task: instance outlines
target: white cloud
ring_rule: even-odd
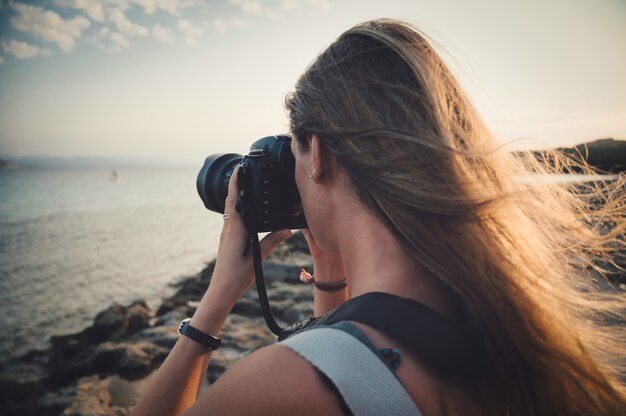
[[[231,3],[240,7],[242,11],[246,14],[260,15],[265,13],[268,10],[257,0],[230,0]]]
[[[214,19],[213,22],[214,27],[219,31],[217,32],[224,32],[229,28],[229,24],[228,20],[224,19]]]
[[[126,10],[130,7],[131,3],[132,3],[131,0],[106,0],[106,4],[107,8],[118,8],[125,11]]]
[[[75,39],[80,37],[82,30],[89,27],[90,23],[88,19],[78,16],[73,19],[65,20],[54,12],[45,10],[39,7],[24,4],[15,2],[9,5],[16,10],[17,14],[11,18],[11,26],[17,30],[28,33],[36,37],[45,41],[57,43],[60,49],[65,52],[73,51]]]
[[[279,4],[271,7],[268,7],[260,2],[260,0],[230,0],[231,4],[238,6],[245,15],[249,15],[266,16],[274,18],[279,18],[286,13],[298,9],[304,5],[307,5],[313,8],[326,11],[330,9],[330,0],[281,0]],[[225,30],[222,22],[215,26],[219,30]]]
[[[141,7],[146,14],[151,15],[157,11],[161,10],[176,16],[180,16],[182,10],[191,7],[198,5],[206,5],[206,2],[199,0],[108,0],[103,2],[106,8],[116,8],[125,11],[135,6]],[[64,0],[67,1],[75,1],[73,0]]]
[[[115,51],[123,49],[130,47],[130,43],[123,35],[118,32],[112,32],[109,37],[114,44],[114,46],[113,50]]]
[[[206,4],[200,0],[110,0],[111,2],[116,4],[120,8],[124,10],[130,7],[131,3],[137,5],[143,8],[145,13],[150,15],[159,10],[162,10],[176,16],[180,15],[182,9],[188,8],[197,5]]]
[[[178,6],[179,2],[176,0],[134,0],[134,2],[142,7],[147,14],[153,14],[156,10],[161,9],[170,13],[170,14],[177,15],[179,14],[178,10]]]
[[[250,22],[247,20],[238,16],[227,19],[214,19],[212,23],[214,28],[219,32],[224,32],[232,27],[237,28],[246,27],[250,26]]]
[[[105,18],[104,8],[102,2],[95,0],[54,0],[54,4],[59,7],[76,9],[84,11],[93,21],[103,22]]]
[[[202,28],[196,26],[188,20],[184,19],[179,19],[177,23],[178,29],[184,34],[186,43],[192,45],[196,43],[198,37],[202,36],[204,32]]]
[[[8,42],[2,42],[2,48],[5,52],[13,55],[20,59],[27,59],[32,58],[40,54],[40,49],[25,42],[15,40],[11,40]]]
[[[189,20],[184,19],[180,19],[177,23],[177,27],[178,27],[180,31],[187,35],[197,37],[197,36],[201,36],[204,32],[202,29],[197,26],[193,25]]]
[[[156,39],[160,42],[165,43],[169,43],[174,42],[175,38],[173,30],[166,28],[157,24],[152,27],[152,33]]]
[[[122,10],[117,8],[111,11],[109,15],[109,19],[115,23],[119,31],[126,35],[130,35],[147,36],[149,32],[147,28],[138,24],[133,23],[127,18]]]
[[[94,31],[91,37],[86,38],[86,41],[97,46],[100,49],[107,49],[104,43],[105,39],[109,38],[110,29],[107,27],[102,27],[99,29]]]
[[[300,6],[300,0],[282,0],[280,5],[279,8],[281,11],[287,11],[299,8]]]
[[[307,0],[307,4],[308,3],[315,8],[326,11],[330,9],[330,0]]]
[[[90,43],[96,45],[99,49],[113,52],[117,52],[130,47],[131,43],[120,33],[115,31],[111,31],[108,27],[102,27],[95,31],[94,30],[93,36],[86,39]]]

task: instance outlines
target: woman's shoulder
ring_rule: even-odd
[[[294,351],[280,344],[276,344],[259,349],[243,358],[221,376],[185,415],[199,415],[218,414],[222,415],[259,414],[286,414],[315,415],[319,414],[338,415],[344,414],[340,400],[318,371]]]
[[[343,402],[330,380],[295,349],[279,343],[258,350],[243,358],[220,377],[185,415],[230,414],[294,414],[315,415],[319,414],[338,415],[345,414]],[[426,414],[443,414],[439,382],[408,349],[378,331],[361,324],[352,322],[364,333],[376,349],[393,347],[401,351],[402,363],[395,373],[413,402]],[[358,384],[359,380],[353,380]]]

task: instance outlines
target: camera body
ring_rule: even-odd
[[[203,166],[198,175],[197,184],[198,192],[207,209],[223,214],[225,201],[228,191],[228,183],[236,166],[239,165],[237,176],[239,191],[237,198],[237,210],[242,216],[247,228],[250,232],[269,232],[285,228],[294,229],[307,227],[298,190],[295,181],[295,160],[290,148],[291,137],[283,135],[265,137],[253,143],[248,154],[244,156],[232,153],[226,154],[217,154],[207,157]]]

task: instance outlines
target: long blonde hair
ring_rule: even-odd
[[[453,414],[622,414],[626,408],[626,393],[622,382],[626,342],[622,325],[608,325],[612,316],[623,320],[625,301],[619,294],[598,291],[596,282],[624,248],[625,213],[624,178],[581,185],[542,182],[529,178],[576,169],[591,173],[590,166],[554,151],[545,151],[543,157],[505,152],[489,131],[447,67],[420,32],[406,23],[390,20],[377,20],[360,24],[345,32],[310,65],[286,100],[292,132],[304,152],[314,132],[350,177],[353,190],[367,208],[374,212],[412,256],[448,286],[451,296],[466,319],[477,324],[492,364],[471,379],[444,379],[446,410]]]

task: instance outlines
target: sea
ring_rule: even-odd
[[[77,332],[91,325],[96,314],[116,302],[125,305],[142,298],[154,309],[158,307],[162,299],[174,293],[175,283],[200,271],[217,253],[219,234],[223,223],[222,216],[205,208],[196,191],[196,178],[201,164],[183,167],[126,163],[117,167],[115,161],[92,163],[57,163],[39,163],[0,170],[0,363],[33,349],[45,349],[51,336]],[[569,176],[567,180],[590,179]]]
[[[0,170],[0,335],[0,358],[9,359],[32,349],[46,348],[50,336],[77,332],[92,324],[95,315],[115,302],[124,305],[138,299],[145,299],[151,308],[157,308],[162,298],[175,292],[173,284],[202,270],[206,263],[215,257],[222,223],[222,216],[205,208],[196,191],[196,178],[200,167],[150,166],[98,167],[57,164],[53,166],[34,166]]]

